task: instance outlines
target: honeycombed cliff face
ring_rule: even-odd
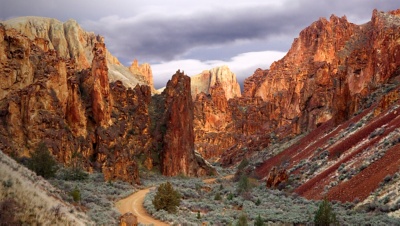
[[[89,67],[80,65],[75,58],[64,57],[50,41],[45,38],[38,38],[30,39],[28,35],[24,35],[12,28],[7,28],[0,24],[0,39],[1,79],[7,81],[2,87],[0,103],[0,149],[5,152],[17,156],[28,156],[30,152],[34,151],[40,142],[44,142],[57,160],[67,165],[72,161],[73,153],[81,153],[83,166],[89,171],[98,170],[103,172],[107,180],[120,179],[134,183],[139,183],[138,170],[139,155],[141,161],[150,159],[149,151],[152,146],[152,140],[150,132],[150,118],[148,114],[148,106],[151,100],[151,87],[138,85],[132,89],[127,87],[120,81],[109,84],[108,52],[102,40],[98,37],[93,41],[92,58]]]

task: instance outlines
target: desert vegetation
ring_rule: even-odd
[[[71,178],[76,178],[70,175],[70,169],[60,169],[57,173],[55,178],[49,180],[51,184],[58,188],[62,191],[61,194],[62,199],[75,205],[79,208],[86,211],[86,213],[91,220],[95,222],[96,225],[117,225],[120,214],[115,207],[114,202],[129,195],[135,191],[135,188],[127,182],[117,181],[105,181],[103,175],[100,173],[94,173],[86,175],[83,179],[75,180],[71,180]],[[76,171],[72,171],[75,176]],[[69,180],[64,179],[69,177]]]
[[[355,203],[347,203],[333,202],[328,204],[323,201],[315,201],[305,199],[293,193],[288,192],[284,190],[272,189],[266,189],[264,183],[260,183],[253,178],[249,177],[248,180],[251,185],[247,191],[242,191],[238,189],[241,182],[222,179],[217,179],[215,183],[209,184],[204,183],[201,179],[177,177],[175,178],[167,178],[160,176],[158,180],[163,181],[167,180],[183,197],[175,214],[161,209],[158,211],[152,203],[158,190],[154,189],[146,196],[144,205],[148,212],[156,218],[166,222],[187,225],[198,225],[204,222],[214,225],[246,225],[245,222],[249,225],[278,224],[284,223],[313,224],[315,219],[318,214],[318,209],[328,210],[336,215],[337,222],[341,225],[353,225],[361,222],[372,225],[396,225],[398,220],[388,217],[385,212],[377,211],[366,211],[365,209],[357,208]]]
[[[0,222],[4,225],[93,225],[93,222],[78,208],[73,205],[63,201],[60,195],[61,191],[52,186],[50,183],[18,163],[0,151],[0,209],[1,207]]]

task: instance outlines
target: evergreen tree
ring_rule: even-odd
[[[176,208],[180,205],[181,197],[181,196],[172,186],[169,182],[165,182],[167,183],[160,184],[160,185],[157,190],[157,192],[152,202],[154,206],[157,211],[162,209],[172,213],[176,212]]]
[[[243,174],[240,178],[238,183],[238,187],[237,189],[238,193],[240,193],[245,192],[250,190],[250,183],[248,177],[248,176]]]
[[[264,226],[265,224],[264,225],[264,220],[262,219],[260,215],[259,214],[254,223],[254,226]]]
[[[28,164],[28,168],[35,172],[36,172],[36,174],[41,176],[45,178],[49,178],[54,177],[57,170],[58,169],[57,164],[53,157],[44,143],[40,143],[37,149],[31,154],[31,158]]]
[[[339,225],[332,207],[329,201],[325,197],[323,201],[321,202],[317,211],[315,215],[314,220],[315,225],[320,226]]]

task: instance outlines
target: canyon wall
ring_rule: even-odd
[[[218,158],[222,155],[221,162],[230,164],[240,160],[240,156],[251,155],[252,150],[257,151],[268,145],[271,140],[280,140],[309,132],[330,121],[338,125],[366,107],[366,101],[371,93],[379,88],[400,71],[400,58],[399,31],[400,19],[398,10],[385,13],[374,10],[371,21],[362,25],[356,25],[347,21],[346,17],[337,17],[333,15],[328,19],[321,18],[300,32],[299,37],[295,39],[290,50],[284,58],[272,64],[268,70],[257,69],[254,74],[245,80],[244,85],[243,97],[230,99],[228,103],[228,109],[221,107],[217,100],[220,94],[213,96],[201,95],[195,102],[195,114],[196,148],[208,158]]]
[[[58,56],[64,59],[70,59],[76,64],[76,69],[80,70],[90,68],[94,56],[92,50],[95,44],[99,42],[104,43],[103,37],[96,35],[92,32],[85,32],[76,21],[71,19],[63,23],[55,19],[39,17],[20,17],[0,22],[9,30],[14,29],[19,33],[31,40],[42,49],[45,51],[54,50],[57,52]],[[133,73],[126,67],[121,64],[118,59],[107,50],[106,51],[106,56],[108,69],[108,75],[110,82],[113,82],[119,80],[123,82],[125,86],[132,88],[138,84],[141,85],[148,85],[152,87],[151,78],[148,78],[149,74],[141,71]]]
[[[109,83],[108,73],[107,50],[101,39],[96,39],[91,53],[93,57],[88,68],[82,66],[72,57],[64,57],[43,38],[30,39],[16,30],[0,24],[0,40],[1,78],[7,82],[3,83],[0,102],[0,149],[4,152],[17,157],[28,156],[40,143],[44,142],[57,160],[67,166],[77,159],[73,156],[81,156],[82,165],[89,171],[98,170],[102,172],[107,180],[121,179],[133,183],[139,183],[138,164],[142,164],[150,158],[150,149],[152,145],[152,138],[150,132],[150,118],[147,110],[151,100],[151,90],[149,86],[137,85],[133,88],[128,88],[120,81]]]

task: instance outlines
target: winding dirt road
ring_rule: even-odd
[[[152,187],[146,189],[140,190],[136,192],[124,199],[120,200],[116,203],[116,206],[120,213],[123,214],[130,212],[137,216],[138,218],[138,222],[142,224],[148,224],[146,225],[152,224],[156,226],[165,226],[169,225],[167,224],[166,223],[153,218],[152,216],[147,213],[143,205],[144,199],[146,195],[150,190],[155,188],[156,187]],[[207,179],[203,180],[204,182],[205,183],[210,184],[215,182],[217,178],[210,178],[212,179]],[[234,176],[233,175],[229,175],[225,177],[223,178],[225,179],[230,179]]]
[[[142,224],[152,224],[156,226],[160,225],[161,226],[165,226],[169,225],[165,223],[153,218],[152,216],[147,213],[143,205],[144,199],[146,195],[150,190],[151,189],[155,188],[156,187],[152,187],[150,188],[144,189],[134,193],[126,198],[118,201],[116,204],[116,206],[120,213],[123,214],[130,212],[137,216],[138,218],[138,222]]]

